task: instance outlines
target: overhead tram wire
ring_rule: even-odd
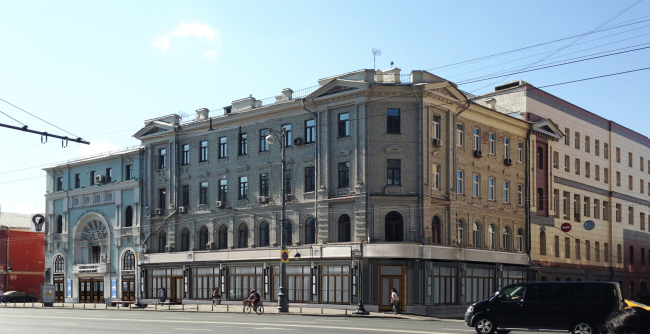
[[[2,101],[36,118],[58,129],[75,137],[80,138],[80,137],[53,124],[47,121],[46,121],[39,117],[34,115],[19,107],[1,98],[0,97],[0,101]]]
[[[0,113],[4,114],[4,115],[18,123],[19,123],[24,126],[25,126],[25,124],[8,115],[8,114],[0,110]]]

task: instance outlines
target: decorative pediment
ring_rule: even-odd
[[[158,135],[162,135],[173,132],[173,125],[168,123],[157,121],[150,122],[143,128],[132,136],[138,139],[151,136]]]
[[[399,153],[403,152],[404,149],[401,147],[396,145],[386,146],[385,149],[386,153]]]
[[[551,140],[558,141],[562,139],[565,135],[551,119],[544,119],[546,120],[539,121],[532,124],[532,129],[534,134]]]
[[[347,93],[353,91],[367,88],[368,86],[367,82],[339,79],[335,79],[327,83],[318,89],[304,98],[309,99],[330,96]]]

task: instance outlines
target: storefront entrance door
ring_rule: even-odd
[[[172,277],[172,282],[170,300],[171,303],[181,303],[182,301],[183,287],[183,278],[181,277]]]
[[[79,303],[104,303],[104,278],[79,278]]]
[[[65,296],[65,281],[64,277],[55,277],[54,276],[53,281],[55,288],[55,302],[64,302]]]
[[[379,267],[379,311],[386,311],[391,310],[391,294],[394,287],[399,295],[399,310],[405,311],[406,307],[406,293],[407,289],[406,284],[406,265],[384,265]]]
[[[133,275],[123,275],[122,278],[122,300],[125,301],[135,301],[135,276]]]

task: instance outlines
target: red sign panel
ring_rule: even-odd
[[[563,223],[561,226],[561,230],[564,232],[569,232],[571,229],[571,224],[569,223]]]

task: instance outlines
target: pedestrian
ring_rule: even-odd
[[[213,303],[213,305],[219,305],[221,302],[221,295],[219,294],[219,290],[218,288],[214,288],[212,295]]]
[[[396,288],[393,288],[391,295],[391,306],[395,315],[398,313],[399,309],[399,296],[397,292]]]
[[[0,302],[1,304],[4,300],[4,286],[2,285],[0,285]]]
[[[650,311],[639,307],[633,307],[627,309],[621,310],[614,313],[607,319],[606,326],[609,333],[614,334],[639,334],[648,333],[648,329],[650,328]]]
[[[159,299],[158,303],[162,306],[165,300],[166,292],[165,294],[165,289],[164,287],[160,287],[158,290],[158,295]]]

